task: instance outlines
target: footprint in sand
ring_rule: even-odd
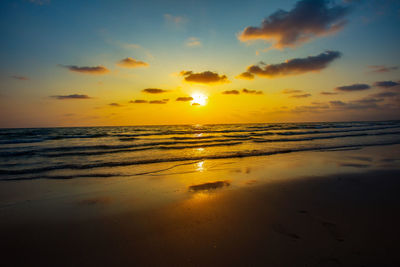
[[[272,228],[275,232],[283,235],[288,237],[292,239],[300,239],[300,236],[296,235],[298,234],[293,233],[288,230],[283,226],[280,224],[274,224],[272,227]]]

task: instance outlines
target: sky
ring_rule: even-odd
[[[0,8],[0,128],[25,127],[102,126],[133,125],[306,122],[321,121],[400,120],[400,0],[298,0],[210,1],[184,0],[111,1],[93,0],[82,1],[68,0],[1,0]]]

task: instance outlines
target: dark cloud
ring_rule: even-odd
[[[117,65],[121,67],[130,68],[144,67],[148,67],[149,65],[148,63],[134,59],[130,57],[127,57],[127,58],[120,60],[122,61],[117,62]]]
[[[260,95],[264,93],[261,91],[251,90],[244,88],[242,89],[242,93],[247,94],[256,94]]]
[[[393,97],[400,96],[400,93],[398,92],[383,92],[379,93],[371,95],[373,97],[382,98],[389,97]]]
[[[145,88],[147,89],[144,89],[141,91],[145,93],[156,94],[170,92],[167,90],[156,88]]]
[[[283,76],[293,75],[297,75],[309,72],[317,72],[325,68],[333,61],[341,56],[341,53],[336,51],[327,51],[315,56],[311,56],[304,58],[297,58],[286,60],[285,62],[277,64],[269,64],[252,65],[248,67],[246,72],[262,77],[271,78]]]
[[[78,99],[90,99],[92,98],[87,95],[79,94],[73,94],[69,95],[57,95],[51,96],[49,97],[54,98],[60,100]]]
[[[184,102],[191,101],[194,99],[191,97],[179,97],[175,100],[178,101],[183,101]]]
[[[353,110],[371,109],[375,109],[379,108],[378,103],[384,101],[383,99],[379,98],[368,97],[361,99],[347,102],[339,101],[331,101],[329,102],[332,108],[339,109],[344,110],[342,109]]]
[[[116,107],[120,107],[123,106],[118,103],[110,103],[109,106]]]
[[[336,87],[335,90],[348,92],[355,91],[360,91],[370,89],[370,86],[367,84],[351,84],[353,85],[342,86]]]
[[[307,93],[306,94],[302,94],[292,95],[289,97],[294,98],[306,98],[311,96],[311,94]]]
[[[226,90],[228,91],[223,91],[222,94],[229,94],[234,95],[238,95],[241,93],[237,90]]]
[[[294,47],[306,42],[315,37],[328,35],[336,32],[342,29],[347,22],[344,18],[349,12],[349,8],[344,6],[336,5],[332,1],[324,0],[300,0],[295,5],[293,9],[289,11],[279,10],[273,13],[263,20],[260,27],[246,27],[238,37],[241,41],[263,40],[272,41],[275,48]]]
[[[219,75],[218,73],[209,71],[205,71],[200,73],[194,73],[191,71],[182,71],[181,70],[180,75],[186,77],[183,79],[187,82],[200,83],[205,84],[222,83],[226,83],[231,82],[227,79],[227,75]]]
[[[29,80],[29,78],[25,76],[21,76],[16,75],[12,76],[9,77],[19,80],[25,80],[23,81]]]
[[[160,100],[155,100],[149,101],[149,104],[168,104],[166,103],[170,100],[168,99],[164,99]]]
[[[300,93],[303,91],[301,90],[289,89],[285,89],[281,92],[284,94],[287,94]]]
[[[201,105],[199,103],[192,103],[192,107],[193,106]]]
[[[335,92],[322,92],[319,94],[326,95],[336,95],[339,93]]]
[[[248,72],[244,72],[242,73],[237,76],[236,77],[236,78],[241,79],[248,80],[252,80],[254,79],[254,75],[252,73]]]
[[[368,66],[371,70],[372,68],[371,72],[382,73],[386,72],[390,72],[398,69],[398,66],[392,66],[392,67],[381,65],[370,65],[372,66]]]
[[[81,67],[73,65],[58,65],[60,66],[68,69],[73,72],[75,72],[87,74],[105,74],[109,72],[109,71],[106,67],[102,66],[98,66],[92,67],[85,66]]]
[[[377,81],[379,82],[375,82],[373,85],[377,87],[384,88],[389,88],[400,85],[400,83],[399,82],[389,81]]]
[[[148,103],[148,101],[146,100],[136,99],[138,100],[132,100],[128,103],[140,104],[143,103]]]

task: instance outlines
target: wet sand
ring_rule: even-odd
[[[139,197],[128,194],[123,198],[131,204],[122,208],[118,196],[124,195],[134,183],[137,187],[140,181],[134,180],[120,185],[106,181],[96,184],[96,190],[72,196],[70,190],[61,198],[29,198],[33,204],[14,200],[1,208],[0,236],[1,240],[2,262],[7,266],[19,265],[68,266],[228,266],[399,266],[400,232],[400,170],[398,166],[398,152],[388,152],[388,148],[351,151],[296,154],[266,159],[253,159],[221,165],[217,169],[191,173],[189,166],[170,175],[146,177],[142,187],[156,188],[156,184],[164,183],[163,189],[166,195],[149,205],[144,195],[152,196],[151,190]],[[59,186],[66,187],[66,181],[55,182],[44,180],[41,188],[53,186],[58,191]],[[70,188],[87,183],[93,188],[93,182],[68,181]],[[8,184],[9,189],[21,188],[22,184]],[[290,175],[282,168],[282,164],[286,165]],[[325,161],[320,171],[316,166]],[[208,180],[196,177],[203,174]],[[181,181],[181,187],[172,182]],[[191,177],[186,181],[181,177]]]

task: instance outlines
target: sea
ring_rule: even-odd
[[[400,144],[400,121],[374,121],[370,122],[335,122],[240,124],[192,125],[147,126],[92,127],[0,129],[0,180],[68,179],[97,177],[106,178],[141,175],[151,172],[151,165],[162,163],[170,163],[171,168],[198,160],[213,160],[235,158],[269,156],[282,153],[294,153],[304,151],[318,151],[349,150],[372,146],[384,146]],[[143,166],[147,166],[144,172]]]

